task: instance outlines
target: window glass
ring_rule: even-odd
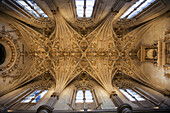
[[[46,94],[48,90],[45,90],[35,98],[32,102],[32,103],[36,103]]]
[[[20,102],[23,103],[29,103],[30,102],[32,98],[36,98],[34,97],[39,94],[41,90],[37,90],[35,91],[28,96],[27,98]]]
[[[84,102],[83,98],[85,98],[85,104],[86,103],[92,103],[93,101],[93,99],[92,94],[90,90],[85,90],[85,92],[83,95],[83,90],[78,90],[77,92],[76,99],[76,103],[83,103]],[[85,97],[84,96],[85,94]]]
[[[76,99],[76,103],[83,103],[83,91],[82,90],[78,90],[77,92]]]
[[[88,103],[92,103],[93,102],[92,95],[91,91],[90,90],[86,90],[85,93],[85,98],[86,98],[85,102]]]
[[[131,5],[133,6],[129,8],[121,17],[122,18],[126,17],[127,15],[131,13],[134,9],[140,5],[144,0],[140,0],[137,2],[133,5]]]
[[[129,19],[140,13],[143,9],[147,7],[156,0],[149,0],[143,1],[145,0],[140,0],[138,1],[133,5],[131,5],[133,6],[129,8],[120,18],[126,18],[124,17],[128,16],[127,19]],[[136,10],[134,9],[137,8]]]
[[[36,3],[32,0],[27,0],[27,2],[26,2],[22,0],[15,0],[17,3],[30,13],[36,17],[40,18],[38,17],[41,17],[38,15],[40,15],[45,18],[49,18],[48,17]],[[37,11],[34,11],[35,10]]]
[[[85,14],[86,12],[86,17],[91,17],[93,11],[93,7],[95,2],[95,0],[86,0],[86,9]]]
[[[126,92],[122,89],[119,90],[131,101],[135,101],[135,99],[133,98]]]
[[[85,0],[87,1],[81,0],[75,0],[76,6],[77,16],[79,17],[83,17],[84,15],[84,11],[87,18],[91,17],[93,11],[93,7],[95,2],[95,0]],[[86,1],[86,5],[85,7],[85,3]],[[86,7],[86,9],[83,8]]]
[[[130,89],[125,89],[139,101],[146,100],[144,99],[139,95],[135,92]]]
[[[83,17],[84,9],[83,10],[84,4],[84,0],[76,0],[76,9],[78,17]]]

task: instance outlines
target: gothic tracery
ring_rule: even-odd
[[[119,7],[114,7],[105,14],[104,12],[102,16],[94,16],[100,12],[98,8],[93,10],[97,12],[92,15],[92,19],[82,19],[78,20],[74,15],[63,13],[67,10],[74,12],[68,5],[75,3],[73,2],[64,3],[61,1],[38,1],[37,4],[43,3],[46,5],[40,7],[48,6],[47,13],[49,20],[45,19],[45,21],[32,18],[22,20],[17,17],[12,15],[10,17],[10,12],[2,11],[1,10],[7,7],[1,4],[7,4],[11,1],[4,1],[0,4],[3,6],[0,10],[2,24],[2,28],[0,32],[0,44],[2,44],[7,52],[6,57],[7,60],[0,66],[0,75],[2,79],[2,85],[0,83],[0,96],[2,96],[30,82],[34,80],[42,80],[44,85],[49,87],[53,85],[54,91],[51,97],[56,99],[62,94],[64,89],[77,78],[80,74],[85,73],[96,81],[112,98],[118,98],[116,93],[117,89],[115,84],[128,86],[129,85],[119,81],[123,77],[118,74],[120,71],[132,79],[141,83],[159,92],[169,95],[169,90],[154,83],[154,82],[141,68],[140,61],[142,57],[152,58],[149,55],[154,56],[153,61],[156,63],[163,60],[152,55],[153,51],[145,48],[144,50],[139,48],[146,46],[141,44],[145,34],[156,24],[164,20],[168,20],[169,12],[163,13],[156,17],[154,16],[150,19],[145,16],[145,12],[143,10],[144,19],[138,17],[129,21],[125,19],[119,21],[118,14],[120,18],[121,7],[126,8],[131,3],[132,5],[134,1],[118,0],[112,2],[97,0],[96,4],[101,4],[97,6],[105,9],[103,4],[108,5],[108,7],[114,6],[113,4],[119,5]],[[164,67],[164,75],[169,79],[169,33],[167,29],[166,37],[162,42],[166,42],[166,52],[160,55],[165,55],[166,63],[161,67]],[[163,1],[157,1],[161,8],[167,11]],[[154,54],[157,54],[157,49],[160,47],[154,46],[155,48]],[[88,81],[84,77],[81,82]],[[56,4],[60,4],[55,9]],[[153,48],[153,45],[148,45],[152,48]],[[162,45],[161,52],[164,49]],[[147,55],[143,55],[145,52]],[[117,81],[113,81],[115,78]],[[99,101],[97,105],[100,105]],[[6,85],[6,87],[2,86]]]

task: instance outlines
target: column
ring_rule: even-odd
[[[38,108],[36,113],[52,113],[52,112],[54,108],[55,103],[56,103],[59,98],[59,94],[58,96],[57,93],[54,92],[51,96],[50,98],[45,105],[43,105]]]
[[[116,93],[116,91],[112,91],[111,95],[110,96],[110,97],[117,108],[117,112],[120,113],[132,113],[132,108],[129,104],[123,103],[123,102],[118,96]]]
[[[121,105],[122,103],[123,105],[123,102],[118,96],[116,93],[116,91],[112,91],[111,95],[110,96],[110,97],[115,105],[117,107]]]

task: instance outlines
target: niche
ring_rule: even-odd
[[[1,43],[0,45],[0,52],[1,50],[0,57],[0,65],[4,63],[6,56],[6,52],[5,48]]]

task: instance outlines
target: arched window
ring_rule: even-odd
[[[144,107],[154,107],[159,105],[160,104],[159,100],[158,100],[151,95],[146,92],[145,91],[141,89],[136,86],[133,87],[129,88],[131,87],[121,88],[119,89],[122,94],[130,101],[133,103],[137,104],[138,106],[143,108]]]
[[[48,17],[42,9],[34,2],[36,0],[10,0],[8,1],[2,1],[2,3],[8,6],[14,10],[18,9],[17,10],[17,12],[20,11],[20,13],[24,14],[22,15],[27,15],[28,17],[28,15],[34,18],[48,18]]]
[[[140,101],[146,100],[143,98],[135,92],[133,90],[129,89],[120,89],[121,92],[131,101],[137,101],[135,100]]]
[[[34,89],[26,87],[24,88],[19,89],[19,92],[11,92],[13,95],[9,98],[11,98],[10,100],[6,99],[8,100],[2,105],[5,106],[7,108],[11,109],[18,110],[28,109],[36,104],[45,94],[48,90],[44,90],[44,88],[40,89]]]
[[[93,5],[94,7],[95,0],[75,0],[77,15],[77,16],[81,18],[81,17],[90,18],[92,14],[93,10]]]
[[[123,18],[130,19],[137,15],[141,12],[142,12],[143,8],[144,9],[154,2],[156,0],[140,0],[138,1],[127,10],[120,18],[122,19]]]
[[[95,90],[90,88],[84,87],[82,88],[81,86],[80,88],[73,90],[72,98],[71,99],[69,103],[68,104],[70,108],[74,110],[75,109],[79,109],[77,110],[84,109],[97,109],[99,108],[101,104],[99,102],[95,93]]]
[[[74,109],[95,109],[96,108],[96,104],[93,97],[94,96],[92,90],[91,90],[87,88],[80,88],[82,89],[77,89],[75,98]]]
[[[93,99],[92,94],[90,90],[83,90],[85,91],[81,90],[78,90],[77,93],[76,97],[76,101],[74,102],[79,103],[93,103]]]
[[[77,93],[76,97],[76,101],[74,102],[79,103],[83,103],[83,90],[78,90]]]
[[[157,95],[152,94],[152,90],[153,92],[154,90],[148,87],[143,86],[140,82],[138,82],[126,74],[119,70],[118,71],[115,75],[113,79],[113,86],[117,88],[117,91],[112,93],[111,97],[115,106],[119,106],[120,105],[125,101],[130,104],[136,104],[138,107],[143,108],[148,108],[160,106],[162,104],[163,104],[160,100],[155,97]],[[168,106],[167,103],[164,103],[165,106]],[[123,96],[126,98],[118,98],[121,97]],[[127,101],[128,100],[130,101]]]
[[[90,90],[86,90],[85,93],[85,102],[88,103],[92,103],[93,101],[92,94]]]
[[[15,0],[16,2],[17,3],[26,10],[30,13],[36,17],[42,17],[47,18],[48,17],[36,3],[32,0]]]
[[[23,100],[22,99],[21,103],[36,103],[46,94],[48,90],[37,90],[35,91],[28,96]]]

